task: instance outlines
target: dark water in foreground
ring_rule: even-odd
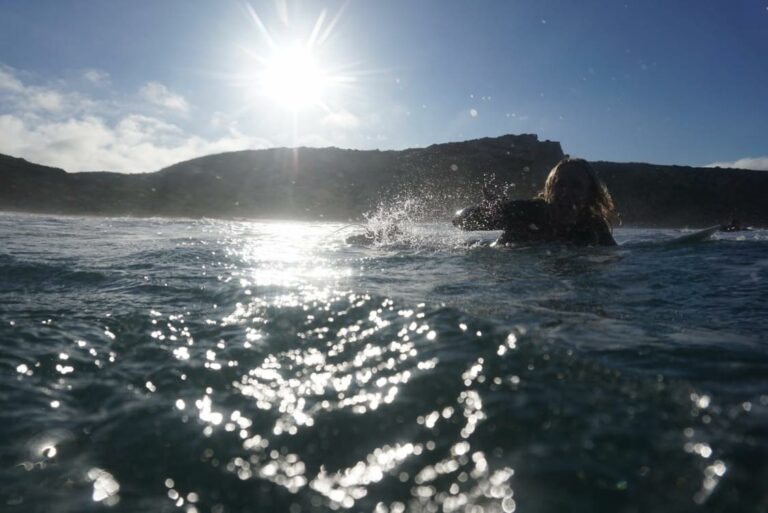
[[[768,499],[768,232],[721,235],[709,242],[677,247],[648,242],[671,236],[675,231],[616,230],[622,248],[580,249],[555,247],[500,249],[466,245],[473,236],[444,225],[411,225],[402,239],[371,248],[348,246],[338,224],[59,218],[0,214],[0,511],[81,511],[291,512],[334,510],[401,512],[767,511]]]

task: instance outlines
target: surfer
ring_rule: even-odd
[[[721,225],[720,231],[725,232],[730,232],[747,231],[750,229],[742,225],[742,224],[738,219],[734,218],[729,224],[725,224]]]
[[[529,200],[503,200],[486,198],[481,204],[460,210],[453,219],[453,225],[465,230],[505,230],[497,242],[502,244],[522,242],[562,242],[582,246],[612,246],[617,244],[612,236],[611,221],[615,218],[613,201],[610,194],[589,163],[583,159],[567,158],[562,160],[550,171],[542,191],[536,198]]]

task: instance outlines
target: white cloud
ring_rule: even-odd
[[[62,110],[64,106],[64,99],[62,95],[56,91],[43,88],[31,87],[25,89],[26,97],[27,107],[33,110],[58,111]]]
[[[65,90],[66,84],[60,81],[56,86],[27,84],[18,71],[0,64],[0,153],[21,157],[33,162],[62,168],[70,172],[103,170],[129,173],[155,171],[177,162],[213,153],[271,147],[271,142],[261,138],[246,136],[231,122],[226,124],[223,115],[221,125],[213,128],[211,137],[203,137],[191,133],[183,127],[149,114],[145,103],[135,104],[135,98],[116,100],[109,90],[101,89],[102,99],[95,100],[76,92]],[[189,106],[184,98],[171,92],[161,84],[149,82],[141,89],[141,98],[169,109],[186,112]],[[82,75],[87,80],[108,80],[109,75],[94,69]]]
[[[358,117],[346,110],[340,110],[338,111],[329,113],[323,118],[322,122],[324,125],[344,129],[354,129],[360,127],[360,121]]]
[[[189,111],[189,105],[186,99],[182,96],[171,91],[163,84],[156,82],[149,82],[140,88],[139,94],[147,101],[151,103],[174,111],[185,112]]]
[[[8,92],[17,93],[23,91],[24,87],[21,81],[16,78],[11,70],[1,65],[0,66],[0,91],[4,91]]]
[[[768,171],[768,156],[764,156],[762,157],[743,158],[732,162],[716,162],[705,167],[712,167],[735,168],[757,170]]]
[[[135,172],[151,172],[175,163],[208,154],[247,149],[271,147],[268,141],[234,132],[211,140],[186,133],[179,127],[156,118],[135,114],[124,116],[112,125],[95,116],[87,116],[60,121],[25,119],[15,115],[0,115],[0,153],[23,157],[30,161],[62,168],[69,171],[94,170],[104,170],[128,173]]]
[[[94,69],[90,69],[83,73],[83,78],[94,84],[99,85],[104,85],[109,83],[110,75],[106,72]]]
[[[11,68],[0,65],[0,90],[5,93],[0,98],[0,113],[4,110],[30,115],[31,113],[54,114],[69,116],[78,113],[82,113],[95,107],[95,103],[76,92],[69,92],[61,91],[48,87],[36,85],[28,85],[22,82],[16,71]]]

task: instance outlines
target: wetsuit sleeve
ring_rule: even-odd
[[[545,203],[541,200],[510,200],[506,201],[485,202],[477,206],[468,207],[459,211],[453,219],[453,225],[465,230],[527,230],[531,223],[542,223],[546,216]]]
[[[455,215],[452,221],[453,225],[463,230],[499,230],[504,228],[503,221],[502,202],[484,202],[479,205],[467,207],[458,211]]]
[[[597,245],[606,246],[616,246],[617,244],[615,240],[612,235],[610,228],[607,222],[600,220],[596,229]]]
[[[546,207],[546,203],[542,200],[535,199],[533,200],[515,200],[504,202],[500,208],[500,216],[502,220],[503,228],[507,230],[526,232],[532,230],[531,226],[535,226],[534,230],[544,229],[548,223],[548,217]]]

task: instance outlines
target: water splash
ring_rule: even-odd
[[[436,206],[440,203],[437,193],[418,195],[411,192],[397,196],[391,200],[380,202],[374,210],[364,214],[365,224],[359,225],[365,230],[364,239],[360,237],[351,240],[364,240],[366,244],[382,247],[435,250],[448,250],[473,244],[467,240],[467,234],[443,223],[429,222],[439,216],[441,208]]]

